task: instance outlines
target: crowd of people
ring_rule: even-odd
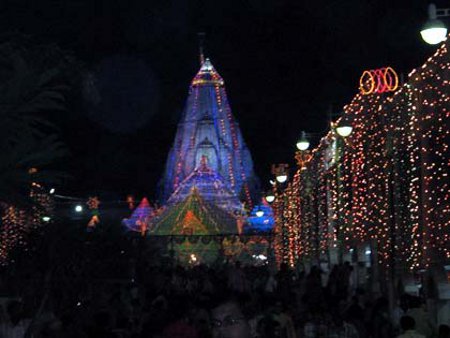
[[[450,328],[444,325],[437,327],[427,312],[421,298],[403,294],[396,309],[389,311],[388,300],[382,296],[375,296],[363,289],[355,287],[351,281],[351,267],[348,263],[336,266],[325,283],[320,269],[314,266],[307,272],[289,270],[285,265],[278,272],[273,272],[266,266],[243,266],[238,262],[214,268],[200,265],[191,268],[177,267],[147,267],[137,277],[130,280],[92,280],[72,290],[53,288],[48,291],[14,299],[5,297],[0,315],[0,338],[30,337],[35,338],[53,337],[64,338],[78,337],[83,338],[173,338],[182,337],[191,338],[214,337],[230,338],[271,337],[296,338],[343,337],[347,338],[434,337],[450,337]]]

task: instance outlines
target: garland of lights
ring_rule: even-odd
[[[371,247],[379,264],[387,268],[399,264],[411,270],[419,270],[450,259],[450,217],[448,175],[450,126],[446,122],[450,117],[450,65],[448,51],[448,41],[421,67],[412,71],[407,82],[394,92],[397,80],[395,73],[388,68],[370,74],[369,78],[361,80],[368,90],[356,95],[349,105],[344,107],[344,117],[352,122],[353,132],[339,149],[332,148],[339,139],[330,131],[310,153],[312,158],[304,165],[305,170],[298,170],[293,180],[283,192],[278,194],[274,208],[276,213],[275,238],[278,262],[292,263],[297,258],[306,262],[334,247],[344,251]],[[293,245],[291,239],[298,238],[298,246]]]
[[[11,259],[11,253],[14,249],[26,247],[27,243],[27,238],[31,232],[36,230],[51,219],[49,215],[53,214],[53,201],[49,194],[45,192],[40,184],[32,182],[29,195],[35,205],[32,205],[29,211],[26,211],[11,205],[1,204],[1,210],[0,247],[0,265],[7,265]]]

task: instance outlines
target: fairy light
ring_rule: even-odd
[[[369,83],[364,92],[356,95],[344,109],[344,116],[352,122],[353,132],[346,140],[342,148],[334,147],[335,138],[332,132],[323,137],[318,147],[311,151],[311,160],[305,165],[306,169],[297,172],[292,183],[276,198],[285,201],[283,224],[276,224],[277,235],[283,234],[283,226],[290,233],[299,232],[299,247],[289,243],[290,253],[283,257],[298,257],[302,260],[309,260],[331,248],[341,245],[346,249],[377,244],[377,259],[381,266],[388,268],[396,264],[404,264],[411,270],[426,269],[429,265],[450,260],[450,217],[448,175],[450,129],[447,122],[450,117],[450,63],[448,59],[448,41],[422,65],[410,73],[407,82],[392,93],[397,81],[395,77],[383,93],[375,90],[378,85]],[[334,159],[333,149],[343,149],[342,157]],[[283,240],[278,240],[279,246],[283,244]]]
[[[10,261],[10,255],[13,249],[26,247],[29,234],[38,229],[45,224],[51,221],[51,217],[48,215],[53,215],[53,199],[47,189],[43,188],[40,184],[32,181],[30,188],[29,196],[36,203],[27,211],[21,209],[11,205],[2,204],[2,227],[0,231],[0,265],[7,265]],[[34,173],[34,170],[29,173]]]

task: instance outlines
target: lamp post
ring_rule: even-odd
[[[343,262],[343,238],[342,219],[343,215],[341,213],[342,203],[341,205],[342,191],[342,167],[343,163],[342,161],[344,153],[345,142],[345,138],[349,136],[353,130],[351,124],[343,118],[337,123],[331,123],[332,130],[335,134],[336,150],[335,154],[336,176],[336,221],[336,232],[338,251],[338,262],[341,263]]]
[[[299,141],[296,144],[298,150],[297,150],[295,154],[295,158],[297,162],[297,164],[300,170],[305,170],[306,168],[306,164],[311,158],[310,152],[308,151],[310,144],[310,143],[306,137],[306,135],[304,131],[302,131],[301,137]]]
[[[450,8],[437,9],[435,5],[431,3],[428,7],[428,13],[429,19],[425,24],[420,32],[422,39],[427,43],[433,45],[437,44],[445,40],[447,35],[447,28],[444,23],[437,18],[450,17]]]
[[[288,177],[288,164],[280,164],[276,165],[272,165],[271,172],[275,177],[275,181],[271,181],[275,198],[273,205],[273,209],[276,222],[275,237],[279,234],[281,237],[280,247],[281,251],[277,253],[280,255],[280,263],[288,263],[288,256],[289,248],[285,246],[288,236],[288,231],[287,227],[285,223],[284,214],[284,205],[285,203],[283,193],[281,190],[286,182]]]
[[[309,150],[310,143],[306,136],[305,132],[302,132],[300,140],[296,144],[298,150],[295,152],[295,157],[299,171],[298,174],[297,181],[300,196],[298,196],[298,209],[294,212],[299,212],[300,215],[303,215],[303,213],[308,206],[310,206],[310,199],[308,191],[310,191],[310,187],[306,187],[310,184],[309,173],[305,172],[307,168],[307,163],[312,159],[312,155]],[[316,249],[317,256],[317,264],[320,264],[320,251],[318,243]],[[301,243],[298,240],[302,237],[301,233],[297,233],[297,237],[296,239],[298,247],[301,247]],[[305,257],[302,257],[305,264],[309,264],[305,261]],[[303,226],[297,231],[303,231]],[[304,219],[300,222],[303,223]],[[303,185],[304,189],[301,188]],[[295,179],[293,183],[294,185]]]
[[[270,203],[274,202],[275,198],[275,194],[271,190],[266,193],[265,198],[268,203]]]

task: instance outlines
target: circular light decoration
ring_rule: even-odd
[[[75,210],[78,214],[79,213],[83,211],[83,207],[81,205],[77,205],[75,206]]]
[[[397,73],[390,67],[383,68],[372,70],[365,70],[360,78],[360,91],[363,95],[367,95],[375,93],[379,94],[387,92],[391,92],[395,91],[398,87],[399,81]]]

